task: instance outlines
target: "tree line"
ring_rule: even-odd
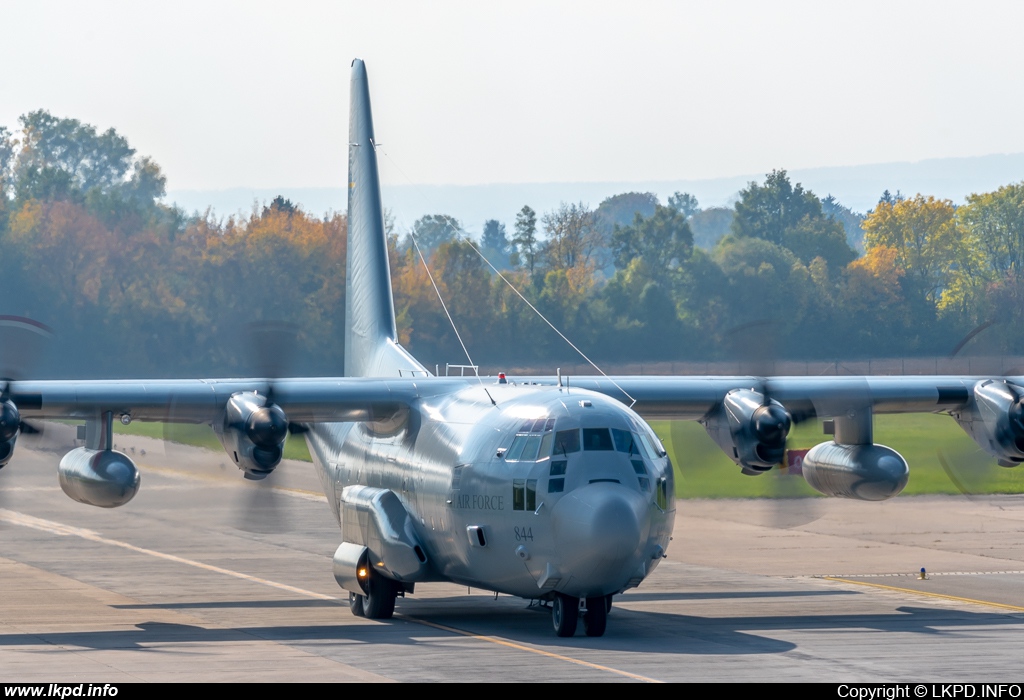
[[[489,372],[505,366],[573,361],[575,353],[513,292],[512,285],[590,357],[605,362],[709,359],[824,359],[947,354],[974,330],[982,329],[967,346],[994,353],[1019,353],[1023,348],[1024,182],[969,196],[963,204],[920,194],[910,197],[884,191],[874,209],[861,215],[829,196],[820,198],[778,169],[742,190],[733,206],[703,208],[693,195],[678,192],[663,203],[651,193],[622,193],[598,204],[567,203],[544,213],[523,205],[510,231],[496,219],[485,222],[479,240],[467,235],[461,222],[444,214],[425,215],[403,232],[388,222],[395,303],[401,341],[426,364],[463,361],[464,356],[421,261],[423,256],[475,362]],[[338,374],[343,364],[346,219],[342,212],[317,217],[281,196],[240,216],[217,217],[212,211],[188,213],[163,203],[166,180],[157,163],[138,154],[119,133],[37,111],[21,117],[16,132],[0,126],[0,243],[4,263],[0,283],[0,314],[27,316],[54,327],[58,338],[38,371],[47,376],[204,376],[250,374],[260,350],[245,329],[251,321],[287,320],[298,329],[297,346],[283,361],[294,374]]]

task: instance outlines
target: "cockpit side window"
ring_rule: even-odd
[[[553,453],[554,456],[564,455],[575,452],[580,451],[580,433],[579,429],[573,429],[555,432],[555,443]]]
[[[632,455],[640,455],[640,450],[636,436],[629,431],[617,429],[611,429],[616,451],[623,452]]]
[[[551,448],[553,443],[554,433],[552,432],[548,432],[544,434],[540,444],[540,449],[538,459],[538,461],[544,460],[551,455]]]
[[[640,434],[638,436],[645,456],[650,460],[656,459],[659,453],[652,446],[647,436]]]
[[[583,445],[585,451],[612,451],[614,448],[609,429],[607,428],[583,428]]]

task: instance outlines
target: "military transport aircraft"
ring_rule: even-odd
[[[614,595],[641,584],[667,554],[676,506],[672,464],[645,417],[699,420],[725,452],[747,475],[767,471],[782,460],[791,423],[815,416],[833,437],[811,449],[802,465],[805,479],[824,495],[877,501],[897,495],[908,481],[908,463],[895,451],[872,441],[873,413],[941,412],[950,414],[984,450],[1008,467],[1024,461],[1024,385],[1022,378],[944,377],[627,377],[575,378],[531,377],[512,381],[434,376],[397,342],[367,77],[362,60],[351,66],[345,377],[329,378],[0,382],[0,466],[8,462],[26,418],[78,419],[85,422],[85,445],[69,451],[59,463],[59,481],[67,496],[92,506],[115,507],[128,502],[140,488],[139,472],[128,455],[112,450],[112,421],[171,421],[209,424],[246,478],[263,479],[279,464],[289,429],[304,435],[341,533],[332,568],[354,614],[376,619],[391,618],[398,597],[413,593],[417,582],[448,581],[550,603],[555,634],[573,636],[581,618],[587,636],[602,636]]]

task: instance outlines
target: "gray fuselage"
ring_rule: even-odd
[[[312,425],[306,438],[335,517],[342,523],[342,489],[353,484],[393,490],[410,514],[429,562],[429,577],[529,598],[546,598],[557,592],[577,597],[608,595],[637,585],[665,555],[674,520],[675,506],[672,466],[653,432],[637,414],[610,398],[593,392],[543,385],[482,384],[411,403],[409,410],[386,424],[346,423]]]

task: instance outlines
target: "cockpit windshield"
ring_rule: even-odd
[[[504,457],[506,462],[533,462],[543,460],[550,456],[554,435],[553,430],[555,419],[540,418],[535,420],[526,421],[521,427]]]

